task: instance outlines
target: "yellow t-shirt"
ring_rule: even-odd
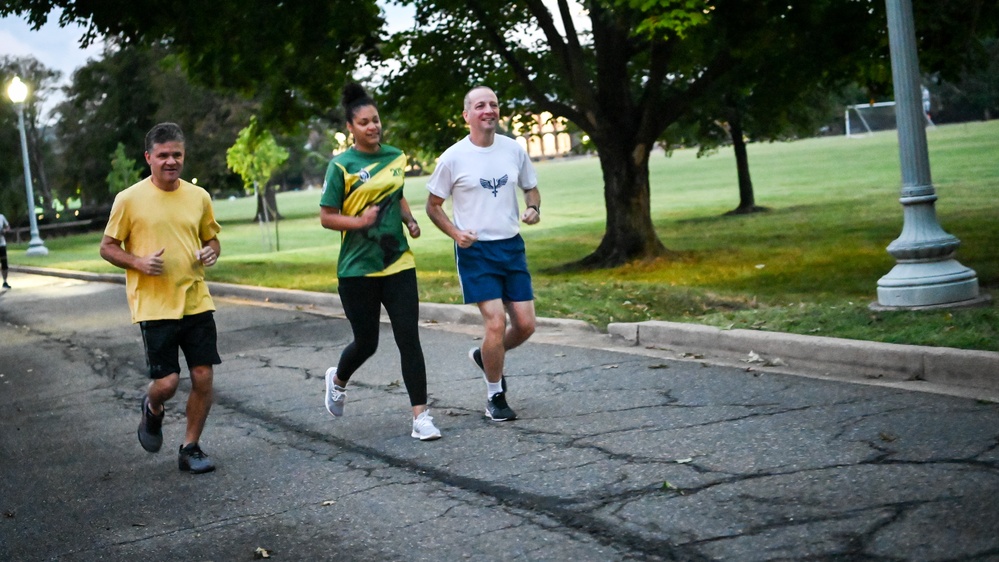
[[[133,322],[168,319],[179,319],[184,316],[215,310],[204,276],[204,265],[195,257],[205,241],[216,238],[222,227],[215,220],[210,196],[205,190],[182,180],[178,189],[168,192],[158,188],[147,178],[121,192],[116,196],[104,234],[124,243],[124,249],[133,255],[145,256],[163,249],[164,272],[158,276],[150,276],[131,269],[126,270],[126,290]]]

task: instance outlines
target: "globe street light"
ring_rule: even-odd
[[[28,88],[16,75],[8,86],[7,93],[14,105],[18,116],[18,125],[21,143],[28,211],[30,227],[30,240],[26,255],[31,256],[45,256],[49,253],[39,234],[35,213],[35,206],[30,169],[28,150],[23,113],[23,104],[27,96]]]

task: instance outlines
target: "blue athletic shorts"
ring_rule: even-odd
[[[490,241],[477,241],[468,248],[461,248],[456,245],[456,262],[464,303],[477,303],[501,298],[504,302],[522,302],[534,300],[530,274],[528,270],[524,241],[519,234],[509,239]]]
[[[141,321],[140,325],[150,378],[159,379],[174,373],[180,373],[178,350],[182,350],[189,368],[197,366],[217,365],[222,362],[217,350],[217,331],[212,311],[188,316],[178,320],[165,320]]]

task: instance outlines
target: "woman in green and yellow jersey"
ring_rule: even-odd
[[[403,194],[406,155],[398,149],[381,143],[382,126],[375,103],[360,85],[351,83],[344,88],[343,97],[347,128],[354,138],[353,146],[333,159],[328,166],[320,203],[322,227],[342,232],[337,272],[341,302],[355,338],[343,351],[336,366],[327,369],[325,401],[328,410],[335,418],[343,415],[346,387],[351,376],[378,348],[380,310],[383,305],[388,313],[400,355],[403,379],[410,399],[413,414],[412,437],[422,440],[432,440],[440,437],[427,408],[426,367],[418,332],[419,306],[415,261],[402,225],[414,239],[420,236],[420,229]]]

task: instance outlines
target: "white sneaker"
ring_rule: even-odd
[[[345,394],[345,388],[333,383],[337,371],[337,367],[331,367],[326,371],[325,378],[325,405],[330,414],[336,417],[342,416],[344,412]]]
[[[441,432],[433,425],[432,418],[429,414],[429,410],[426,410],[413,420],[413,428],[411,436],[424,441],[435,440],[441,438]]]

